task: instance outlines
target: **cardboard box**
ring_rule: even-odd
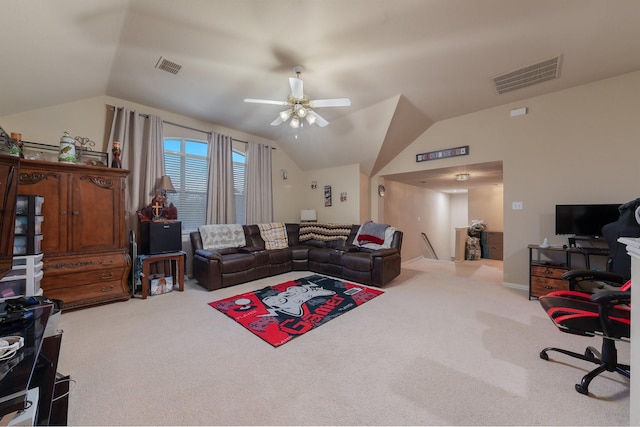
[[[167,277],[155,278],[150,280],[150,295],[159,295],[173,291],[173,279],[172,275]]]

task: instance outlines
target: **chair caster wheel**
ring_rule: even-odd
[[[584,353],[584,355],[588,357],[595,358],[595,355],[593,351],[589,348],[587,348]]]
[[[584,395],[588,395],[589,394],[588,389],[579,384],[575,384],[575,388],[577,392]]]
[[[549,356],[548,355],[545,351],[541,351],[539,355],[541,359],[545,360],[549,360]]]

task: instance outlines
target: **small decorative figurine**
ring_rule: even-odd
[[[121,149],[120,142],[114,140],[112,150],[113,158],[111,163],[111,167],[114,168],[122,168],[121,160],[120,158],[122,150]]]

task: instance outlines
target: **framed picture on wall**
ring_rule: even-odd
[[[328,207],[332,206],[332,191],[331,186],[327,185],[324,188],[324,207]]]

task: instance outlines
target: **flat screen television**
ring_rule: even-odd
[[[619,219],[619,209],[620,204],[577,204],[573,205],[556,205],[555,221],[556,235],[574,235],[582,237],[598,237],[602,235],[602,227]]]

